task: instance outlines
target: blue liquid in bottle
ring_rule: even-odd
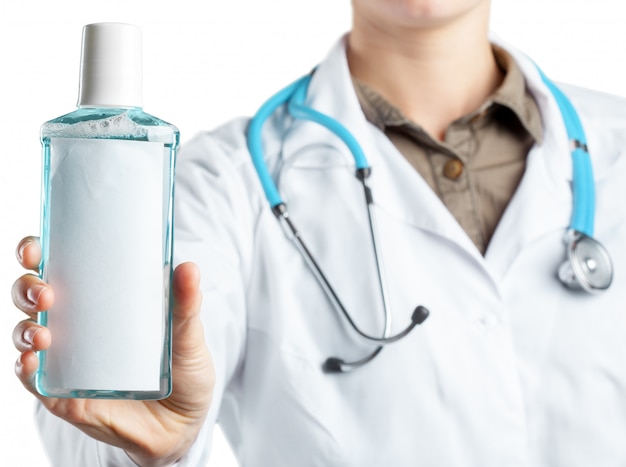
[[[46,396],[61,397],[156,399],[167,397],[171,390],[171,278],[172,274],[174,173],[179,134],[176,127],[144,112],[140,106],[94,105],[91,98],[82,93],[78,110],[45,123],[41,130],[43,162],[41,231],[42,253],[41,276],[55,291],[55,305],[39,315],[39,323],[50,328],[53,343],[48,350],[39,353],[40,363],[35,383],[38,392]],[[135,35],[139,28],[113,23],[102,23],[85,27],[84,34],[93,34],[90,41],[111,47],[111,35],[127,48],[128,34]],[[104,94],[97,89],[100,78],[90,78],[100,101],[136,102],[111,89],[111,82],[104,83]],[[84,84],[86,39],[84,35],[83,50],[83,88]]]

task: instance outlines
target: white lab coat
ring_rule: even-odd
[[[371,179],[395,331],[404,327],[418,303],[431,309],[431,317],[404,339],[386,347],[374,361],[350,374],[324,374],[320,366],[330,355],[352,360],[366,356],[374,347],[356,337],[329,303],[310,270],[268,207],[246,148],[246,119],[236,120],[212,132],[199,135],[181,151],[177,173],[176,259],[196,262],[202,270],[203,318],[217,373],[217,384],[210,416],[198,440],[180,465],[201,466],[209,453],[212,426],[217,418],[244,467],[327,466],[617,467],[626,465],[626,157],[626,104],[621,99],[571,87],[562,87],[575,104],[586,130],[595,168],[597,198],[596,237],[610,251],[615,267],[614,284],[606,293],[592,296],[567,290],[557,281],[556,270],[565,257],[563,238],[572,210],[570,149],[557,105],[528,59],[504,44],[516,58],[541,109],[545,140],[529,153],[526,172],[483,257],[426,183],[379,130],[365,120],[353,90],[345,57],[345,43],[341,40],[315,73],[309,89],[308,104],[342,122],[362,144],[372,167]],[[337,137],[312,122],[292,121],[279,110],[266,125],[263,133],[267,161],[294,220],[360,328],[372,334],[382,333],[383,317],[362,191],[355,179],[351,155]],[[40,412],[42,426],[59,425],[42,433],[53,451],[68,446],[57,458],[57,465],[130,465],[122,452],[93,441]]]

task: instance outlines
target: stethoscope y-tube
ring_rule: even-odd
[[[361,174],[363,187],[368,208],[370,229],[373,246],[375,252],[378,281],[382,299],[385,318],[385,327],[382,338],[370,335],[361,330],[352,318],[304,241],[301,234],[290,217],[285,203],[281,203],[273,208],[274,213],[288,228],[293,236],[295,243],[329,299],[333,305],[344,317],[354,331],[360,336],[369,341],[380,344],[372,353],[357,361],[347,362],[342,359],[335,357],[328,358],[323,365],[324,372],[345,372],[353,370],[367,363],[375,358],[382,349],[382,345],[398,341],[407,335],[418,325],[423,323],[429,315],[429,310],[423,306],[417,306],[411,317],[411,323],[401,331],[389,337],[391,326],[391,315],[384,271],[377,246],[377,234],[376,225],[371,212],[372,195],[370,189],[365,180],[369,174]]]
[[[363,358],[349,363],[335,356],[324,361],[323,368],[325,372],[346,372],[357,368],[373,360],[382,351],[382,346],[400,340],[408,334],[419,324],[423,323],[430,313],[424,306],[418,306],[413,312],[410,323],[405,329],[390,337],[391,323],[391,314],[385,277],[380,250],[378,246],[378,232],[372,207],[373,201],[372,192],[367,183],[371,170],[361,147],[351,133],[339,122],[311,108],[303,106],[311,75],[307,75],[288,86],[266,101],[249,124],[247,138],[250,153],[272,211],[280,221],[286,225],[293,237],[295,244],[335,309],[339,311],[353,330],[365,340],[379,344],[374,351]],[[362,183],[368,214],[368,220],[377,271],[378,283],[382,301],[385,319],[385,327],[381,337],[373,336],[364,332],[357,326],[303,239],[301,234],[290,217],[285,203],[282,199],[263,159],[261,133],[263,124],[276,109],[286,103],[291,117],[312,121],[323,126],[336,135],[345,143],[351,152],[355,161],[357,179]]]

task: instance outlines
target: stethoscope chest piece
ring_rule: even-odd
[[[559,267],[558,276],[562,283],[569,288],[583,290],[590,293],[599,292],[608,289],[612,281],[613,275],[613,266],[607,250],[597,241],[581,232],[569,230],[566,236],[567,252],[567,260]]]

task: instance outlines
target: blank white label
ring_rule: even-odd
[[[52,336],[52,344],[46,355],[45,386],[49,388],[116,391],[154,391],[159,389],[165,325],[164,294],[164,208],[164,148],[162,143],[115,140],[64,139],[55,137],[50,146],[49,257],[46,267],[47,279],[55,291],[55,304],[48,312],[48,323]]]

